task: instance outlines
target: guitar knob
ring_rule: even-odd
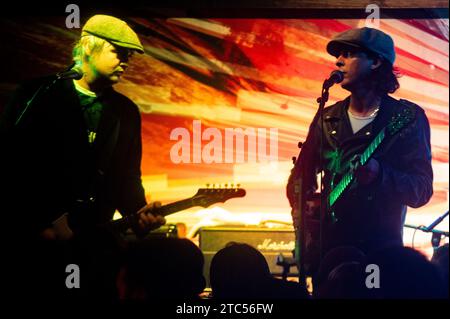
[[[240,184],[237,184],[236,187],[239,188],[240,186]]]
[[[209,188],[210,184],[208,182],[206,185],[206,188]]]
[[[227,188],[228,188],[228,184],[224,184],[224,187]]]

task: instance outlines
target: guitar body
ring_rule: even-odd
[[[318,269],[320,262],[320,229],[321,225],[320,206],[321,196],[320,198],[320,193],[313,193],[310,197],[306,198],[304,206],[304,229],[302,237],[304,241],[303,265],[307,276],[313,276]]]
[[[381,130],[364,151],[363,153],[354,155],[350,161],[343,166],[347,167],[347,171],[340,177],[338,182],[336,183],[337,176],[332,176],[330,191],[327,195],[327,200],[326,202],[328,215],[334,223],[338,222],[339,217],[335,213],[335,208],[339,203],[344,195],[351,189],[357,187],[357,184],[355,180],[355,170],[360,166],[366,165],[375,152],[386,138],[394,136],[406,127],[415,117],[415,113],[412,108],[407,107],[400,113],[396,114],[391,120],[386,127]]]
[[[296,240],[294,255],[299,272],[299,283],[305,287],[307,286],[306,278],[314,275],[318,268],[320,261],[320,204],[321,198],[319,192],[309,196],[305,195],[302,189],[302,179],[300,178],[294,181],[294,192],[298,199],[293,203],[292,210],[293,225],[295,230]]]

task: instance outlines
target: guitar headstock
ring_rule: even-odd
[[[213,204],[227,201],[228,199],[235,198],[243,197],[246,195],[246,191],[240,187],[238,183],[235,188],[233,184],[229,185],[231,186],[229,189],[227,184],[224,184],[225,188],[218,188],[214,187],[214,186],[210,188],[208,183],[207,188],[200,188],[197,192],[191,199],[196,204],[194,205],[200,206],[205,208]]]
[[[413,112],[409,107],[404,109],[399,113],[393,116],[390,122],[387,127],[387,130],[390,135],[394,135],[395,134],[402,129],[413,120],[414,116]]]

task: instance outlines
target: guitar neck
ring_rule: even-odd
[[[156,210],[155,214],[163,216],[165,216],[196,206],[192,198],[188,198],[190,199],[186,199],[178,201],[162,206]]]
[[[183,200],[177,201],[160,207],[154,210],[153,214],[164,216],[164,217],[171,214],[196,206],[192,198],[188,198]],[[109,226],[116,232],[123,232],[130,228],[136,221],[138,217],[138,214],[134,214],[125,216],[120,219],[111,221],[109,222]]]
[[[386,130],[384,127],[380,132],[366,149],[363,153],[360,158],[360,165],[365,165],[370,158],[385,138],[386,134]]]
[[[246,195],[246,191],[241,188],[201,188],[195,195],[189,198],[177,201],[151,210],[152,215],[166,216],[192,207],[200,206],[204,208],[216,203],[224,202],[232,198],[244,197]],[[139,213],[133,213],[135,214],[127,215],[120,219],[111,221],[104,225],[116,233],[125,231],[136,224],[139,217]]]
[[[341,196],[343,192],[344,192],[354,179],[354,175],[352,170],[351,170],[345,174],[340,181],[336,186],[331,192],[328,198],[328,205],[330,209]],[[359,161],[359,165],[365,165],[370,158],[385,138],[386,134],[386,130],[387,129],[383,128],[361,155]]]

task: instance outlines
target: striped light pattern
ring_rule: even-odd
[[[143,151],[142,165],[143,182],[149,198],[165,203],[189,197],[206,184],[240,183],[247,191],[247,197],[231,200],[212,211],[220,221],[220,214],[232,214],[234,223],[242,216],[258,216],[259,221],[266,219],[290,220],[290,208],[285,197],[285,186],[292,164],[291,157],[298,154],[297,143],[305,139],[311,121],[317,109],[316,98],[320,95],[322,82],[334,68],[335,58],[326,53],[326,44],[337,33],[351,28],[365,26],[365,20],[313,19],[203,19],[184,18],[158,19],[140,17],[127,19],[138,33],[145,48],[145,54],[135,56],[126,75],[116,88],[137,103],[142,113]],[[449,76],[448,19],[424,20],[382,19],[379,28],[392,36],[396,45],[397,58],[395,65],[403,76],[399,79],[401,87],[393,96],[410,100],[424,108],[431,124],[431,136],[434,174],[434,194],[432,200],[422,208],[409,210],[407,223],[428,225],[448,208]],[[67,48],[77,38],[79,30],[66,30],[63,20],[48,17],[26,21],[2,20],[1,26],[6,38],[4,50],[16,58],[9,79],[16,80],[30,75],[30,68],[40,72],[60,69],[71,58]],[[217,137],[216,143],[221,144],[221,152],[216,158],[224,158],[226,152],[244,152],[244,158],[255,158],[247,149],[237,150],[233,144],[225,143],[225,131],[227,129],[266,129],[266,136],[261,136],[254,153],[263,146],[268,154],[271,138],[277,138],[277,160],[235,163],[216,162],[204,163],[205,147]],[[170,153],[177,141],[169,138],[175,129],[180,129],[189,134],[188,139],[180,143],[189,148],[192,160],[195,151],[201,151],[200,163],[174,163]],[[189,233],[207,217],[204,209],[193,208],[168,217],[169,222],[184,222],[188,227]],[[337,85],[330,89],[329,104],[346,97],[348,93]],[[417,233],[415,245],[429,250],[430,235]],[[0,87],[2,96],[8,94],[14,83],[3,83]],[[194,121],[201,120],[201,131],[194,134]],[[405,228],[405,243],[411,244],[411,231]],[[269,135],[269,128],[277,128],[277,136]],[[448,219],[438,227],[448,230]],[[14,41],[6,41],[9,34],[14,34]]]

